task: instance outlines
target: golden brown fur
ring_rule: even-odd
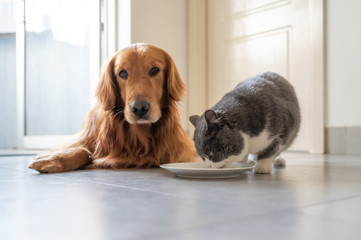
[[[117,168],[140,167],[156,167],[163,163],[193,161],[196,155],[193,144],[181,127],[177,107],[177,103],[181,98],[185,88],[172,59],[166,52],[154,46],[147,44],[134,44],[116,53],[101,69],[100,80],[97,90],[98,103],[90,112],[84,123],[81,131],[73,142],[59,149],[35,157],[29,167],[40,172],[59,172],[85,168]],[[148,102],[150,107],[146,114],[141,117],[137,116],[131,107],[133,101],[143,100]],[[127,79],[120,78],[119,72],[123,70],[128,73]],[[154,76],[150,74],[150,69],[157,67],[160,71]]]

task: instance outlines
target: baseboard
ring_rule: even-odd
[[[328,127],[326,130],[326,152],[332,154],[350,154],[361,155],[361,126],[359,127]]]

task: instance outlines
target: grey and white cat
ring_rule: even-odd
[[[252,157],[257,161],[254,169],[255,173],[270,173],[272,170],[272,162],[276,165],[285,165],[285,160],[278,155],[291,145],[297,134],[300,126],[300,112],[297,98],[293,87],[288,81],[278,74],[271,72],[266,72],[241,82],[232,91],[228,93],[214,106],[205,112],[202,116],[194,115],[190,117],[191,123],[195,126],[194,139],[196,149],[198,153],[207,164],[213,168],[218,168],[226,166],[233,162],[243,162],[247,160],[247,157]]]

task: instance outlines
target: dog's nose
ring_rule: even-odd
[[[132,102],[131,101],[130,107],[132,111],[136,116],[141,117],[145,115],[148,111],[150,107],[150,105],[147,101],[141,100],[136,100]]]

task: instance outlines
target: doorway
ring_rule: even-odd
[[[196,93],[202,90],[205,92],[205,107],[211,107],[227,92],[234,88],[240,81],[264,71],[273,71],[282,75],[294,85],[300,104],[302,119],[301,129],[296,140],[290,149],[294,151],[302,151],[314,153],[324,153],[324,123],[323,74],[324,70],[323,63],[323,0],[314,1],[300,0],[296,1],[282,0],[264,0],[260,1],[242,0],[207,0],[197,4],[190,2],[190,10],[198,11],[199,15],[205,16],[204,21],[199,20],[195,22],[199,29],[203,27],[207,29],[203,43],[199,33],[189,31],[191,43],[201,49],[204,44],[207,52],[197,59],[198,66],[202,66],[203,61],[206,65],[206,71],[205,82],[191,77],[197,76],[196,69],[190,68],[190,81],[198,81],[197,85],[191,83],[190,102],[196,98]],[[190,59],[194,57],[190,51]]]

